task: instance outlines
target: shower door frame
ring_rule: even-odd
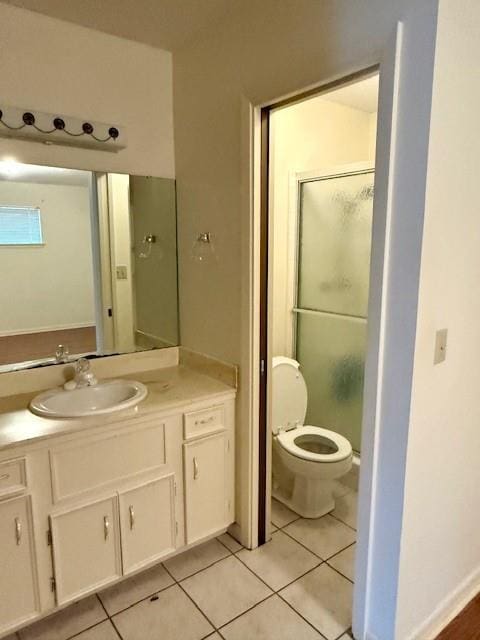
[[[297,341],[297,322],[299,310],[297,305],[298,299],[298,275],[299,267],[301,190],[303,183],[314,182],[334,178],[345,177],[370,173],[375,174],[374,161],[364,161],[304,172],[292,172],[290,177],[289,194],[288,247],[287,252],[288,256],[287,267],[287,294],[285,314],[286,319],[292,314],[292,318],[288,321],[286,343],[288,352],[296,359]]]

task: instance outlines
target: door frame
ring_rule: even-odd
[[[270,537],[271,463],[271,431],[270,427],[271,389],[269,366],[271,360],[270,339],[272,328],[271,298],[272,286],[271,276],[272,268],[272,239],[268,233],[271,221],[270,200],[271,191],[269,159],[270,115],[273,110],[292,105],[373,76],[379,73],[380,67],[376,64],[288,97],[265,105],[254,108],[254,148],[258,145],[260,158],[259,166],[254,165],[253,169],[258,175],[257,181],[253,177],[253,185],[258,184],[259,194],[259,207],[253,212],[259,221],[257,229],[259,245],[259,260],[253,267],[258,283],[259,318],[258,323],[258,359],[259,365],[258,388],[258,527],[257,539],[258,545],[264,544]]]

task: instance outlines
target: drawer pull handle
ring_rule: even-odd
[[[129,515],[130,527],[131,531],[134,527],[135,523],[135,514],[133,505],[130,505],[129,508]]]
[[[17,546],[20,545],[22,536],[22,525],[20,519],[21,518],[16,517],[15,520],[15,534],[16,542]]]
[[[110,526],[109,516],[104,516],[104,539],[107,540],[109,536]]]
[[[209,416],[211,417],[195,421],[195,425],[203,425],[208,424],[214,421],[214,416]]]
[[[10,474],[9,473],[5,473],[1,475],[0,476],[0,481],[7,480],[10,478]]]
[[[195,456],[193,459],[193,476],[194,480],[198,479],[199,475],[199,468],[198,464],[197,459]]]

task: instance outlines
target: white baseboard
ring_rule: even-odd
[[[428,618],[416,629],[410,634],[406,640],[434,640],[437,636],[448,624],[470,601],[480,590],[480,567],[477,567],[474,571],[467,576],[458,586],[457,588],[441,601]]]

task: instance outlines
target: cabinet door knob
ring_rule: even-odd
[[[109,518],[108,516],[104,516],[104,539],[107,540],[109,536],[110,524]]]
[[[15,534],[16,542],[17,546],[20,545],[22,536],[22,525],[20,519],[21,518],[16,517],[15,520]]]
[[[195,480],[198,479],[199,475],[199,468],[198,464],[197,459],[196,457],[193,457],[193,477]]]
[[[135,514],[133,505],[130,505],[129,508],[129,513],[130,527],[131,531],[134,527],[135,523]]]
[[[0,476],[0,481],[7,480],[10,478],[10,474],[9,473],[5,473],[1,475]]]

